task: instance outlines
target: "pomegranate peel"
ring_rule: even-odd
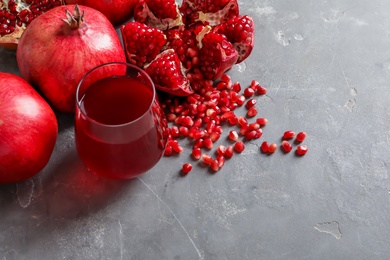
[[[134,20],[156,28],[162,30],[167,30],[176,27],[180,26],[184,26],[181,15],[179,9],[174,0],[161,0],[147,1],[141,0],[136,6],[134,12]]]

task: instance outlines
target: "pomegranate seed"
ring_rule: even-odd
[[[202,160],[205,164],[210,165],[213,160],[211,156],[207,154],[202,154],[201,157]]]
[[[200,139],[196,139],[196,140],[193,147],[196,148],[202,148],[204,146],[204,142],[203,138],[198,138]]]
[[[192,156],[195,160],[199,160],[201,157],[201,149],[199,148],[193,148],[192,152],[191,156],[192,154]]]
[[[286,139],[291,139],[295,136],[295,132],[290,130],[286,131],[285,131],[283,135],[283,138]]]
[[[256,121],[260,126],[263,126],[267,124],[268,122],[269,121],[265,118],[257,118]]]
[[[211,148],[212,150],[213,144],[213,143],[211,139],[209,138],[204,138],[203,144],[204,142],[204,147],[205,147],[210,150]]]
[[[267,89],[264,87],[260,85],[258,85],[256,89],[257,94],[259,95],[263,95],[267,93]]]
[[[245,102],[246,98],[245,100],[245,96],[240,95],[237,100],[236,102],[238,106],[242,106]]]
[[[250,131],[249,126],[244,126],[240,128],[240,134],[244,136]]]
[[[257,115],[258,111],[256,108],[257,107],[252,106],[254,107],[249,108],[248,113],[247,111],[247,116],[249,117],[253,117]]]
[[[232,141],[237,141],[238,139],[238,134],[235,130],[231,130],[229,133],[228,138]]]
[[[251,107],[255,106],[255,105],[257,102],[257,100],[253,99],[251,99],[247,101],[246,105],[245,105],[247,109],[251,108]]]
[[[253,123],[249,124],[249,129],[252,130],[256,130],[260,129],[260,123],[259,125],[256,121],[256,123]]]
[[[299,142],[305,141],[304,140],[306,137],[306,133],[304,132],[299,132],[296,137],[296,141]]]
[[[252,80],[250,86],[248,86],[254,90],[256,90],[258,85],[259,85],[259,82],[255,80]]]
[[[164,156],[167,156],[168,157],[172,155],[173,153],[173,151],[172,146],[168,145],[167,145],[164,152]]]
[[[247,119],[245,117],[241,116],[238,118],[238,123],[239,127],[247,126],[249,125]]]
[[[187,175],[192,169],[192,165],[189,163],[185,163],[187,164],[183,164],[182,169],[182,173],[183,175]]]
[[[255,90],[249,87],[245,89],[244,92],[244,96],[248,98],[249,97],[251,97],[255,94]]]
[[[231,117],[233,118],[229,118],[228,121],[230,125],[234,125],[238,123],[238,118],[236,117]]]
[[[193,124],[194,123],[191,117],[189,116],[185,116],[182,121],[181,121],[184,126],[191,127]]]
[[[216,152],[218,156],[219,155],[224,156],[227,149],[224,145],[219,145],[217,148]]]
[[[299,145],[296,150],[297,155],[300,155],[301,156],[306,154],[308,150],[307,146],[305,145]]]
[[[239,153],[243,152],[245,148],[245,144],[241,141],[237,141],[239,142],[236,142],[234,146],[234,150],[238,153]]]
[[[220,137],[220,134],[217,132],[212,132],[209,137],[210,138],[212,142],[216,142]]]
[[[228,146],[226,150],[224,155],[226,158],[230,158],[232,157],[234,153],[233,152],[233,146]]]
[[[277,150],[277,146],[278,147],[276,143],[273,143],[269,145],[268,149],[268,153],[273,153]]]
[[[286,153],[290,152],[292,150],[292,146],[291,145],[288,141],[284,140],[282,141],[282,145],[281,145],[283,149]]]
[[[170,113],[166,115],[167,121],[172,122],[174,122],[176,119],[176,115],[172,113]]]
[[[269,146],[268,142],[264,141],[264,143],[263,141],[260,148],[263,153],[268,153],[269,151]]]
[[[179,128],[177,126],[173,126],[171,129],[171,133],[172,137],[176,138],[180,136]]]
[[[245,139],[250,140],[255,139],[256,133],[258,133],[254,130],[250,131],[245,134]]]
[[[179,129],[180,134],[185,137],[188,136],[189,130],[188,128],[184,126],[180,126]]]
[[[255,137],[253,138],[257,139],[261,137],[263,133],[262,130],[263,129],[259,129],[255,130],[256,132]]]
[[[225,157],[222,155],[217,155],[217,159],[219,168],[222,168],[225,162]]]
[[[220,169],[218,160],[212,160],[210,164],[210,168],[215,172],[216,172]]]
[[[239,82],[235,82],[232,87],[232,90],[236,93],[240,92],[241,90],[241,86]]]

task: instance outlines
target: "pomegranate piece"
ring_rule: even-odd
[[[183,163],[182,170],[182,175],[186,175],[192,170],[193,166],[189,163],[185,163],[184,165]]]
[[[266,125],[268,122],[269,121],[265,118],[257,118],[256,121],[261,127]]]
[[[249,108],[247,112],[247,116],[250,117],[255,117],[258,113],[258,111],[256,107],[254,106],[253,106]]]
[[[215,29],[216,32],[226,35],[227,39],[232,43],[234,47],[237,51],[239,56],[237,63],[244,61],[251,53],[254,45],[254,21],[250,16],[246,15],[242,16],[241,15],[237,16],[233,16],[227,21],[217,26]]]
[[[169,49],[159,54],[153,61],[144,67],[145,71],[149,74],[155,85],[157,89],[174,95],[181,96],[187,96],[193,93],[188,80],[184,73],[182,68],[181,63],[177,55],[173,49]]]
[[[196,147],[194,148],[193,148],[191,156],[192,154],[192,156],[195,160],[199,160],[201,157],[201,148],[197,147]]]
[[[296,137],[296,141],[299,142],[305,141],[304,140],[306,137],[306,133],[304,132],[299,132]]]
[[[162,47],[166,45],[166,38],[164,34],[161,30],[152,27],[138,22],[129,22],[121,27],[121,32],[128,61],[140,67],[144,67],[148,63],[155,59],[157,55],[162,51]]]
[[[232,17],[239,15],[239,8],[237,0],[183,0],[180,10],[184,15],[186,25],[198,22],[214,26],[227,21]]]
[[[17,45],[22,34],[28,25],[37,17],[49,10],[55,7],[62,5],[62,0],[41,1],[23,0],[22,1],[16,0],[2,0],[0,3],[0,46],[15,49]]]
[[[287,153],[288,153],[292,150],[292,146],[291,145],[288,141],[284,140],[283,139],[281,146],[283,150]]]
[[[206,165],[210,165],[212,163],[213,159],[210,155],[206,154],[202,154],[201,157],[201,158],[204,164],[205,163]]]
[[[301,156],[306,154],[308,150],[307,146],[305,145],[299,145],[296,150],[296,154]]]
[[[206,34],[203,38],[201,42],[201,48],[199,51],[199,67],[205,79],[214,80],[219,78],[235,64],[238,58],[238,54],[233,46],[227,39],[224,35],[212,32]]]
[[[215,172],[217,172],[220,168],[220,162],[216,159],[217,160],[212,160],[210,163],[210,169],[214,171]]]
[[[235,130],[231,130],[229,133],[228,138],[232,141],[237,141],[238,139],[238,134]]]
[[[166,30],[175,27],[184,25],[182,19],[180,12],[175,0],[140,0],[136,6],[134,12],[134,20],[162,30]]]

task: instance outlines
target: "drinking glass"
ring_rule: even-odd
[[[80,158],[89,169],[98,175],[118,179],[129,179],[134,178],[144,173],[153,167],[163,155],[168,136],[168,130],[165,115],[160,106],[154,85],[149,76],[141,69],[131,64],[115,62],[100,65],[88,72],[81,80],[76,91],[75,136],[76,147]]]

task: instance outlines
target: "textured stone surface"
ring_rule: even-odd
[[[229,73],[234,81],[240,81],[245,87],[254,78],[268,88],[267,96],[256,96],[260,115],[269,119],[262,139],[249,143],[245,152],[227,161],[223,169],[214,175],[196,165],[189,175],[183,178],[178,175],[181,165],[189,160],[190,147],[178,157],[163,158],[155,168],[137,179],[121,182],[101,179],[91,174],[78,159],[74,144],[73,119],[71,115],[58,114],[60,133],[54,153],[48,166],[34,178],[20,184],[0,186],[0,260],[20,259],[387,259],[390,254],[389,242],[390,183],[389,179],[390,161],[390,91],[390,1],[332,0],[325,1],[249,0],[240,2],[241,12],[253,16],[256,26],[256,44],[252,55],[242,64],[235,66]],[[262,140],[279,143],[283,132],[288,129],[307,132],[308,136],[305,141],[310,151],[302,158],[276,151],[271,157],[260,154],[258,148]],[[15,52],[0,48],[0,70],[18,74]],[[243,108],[238,114],[246,114]]]

